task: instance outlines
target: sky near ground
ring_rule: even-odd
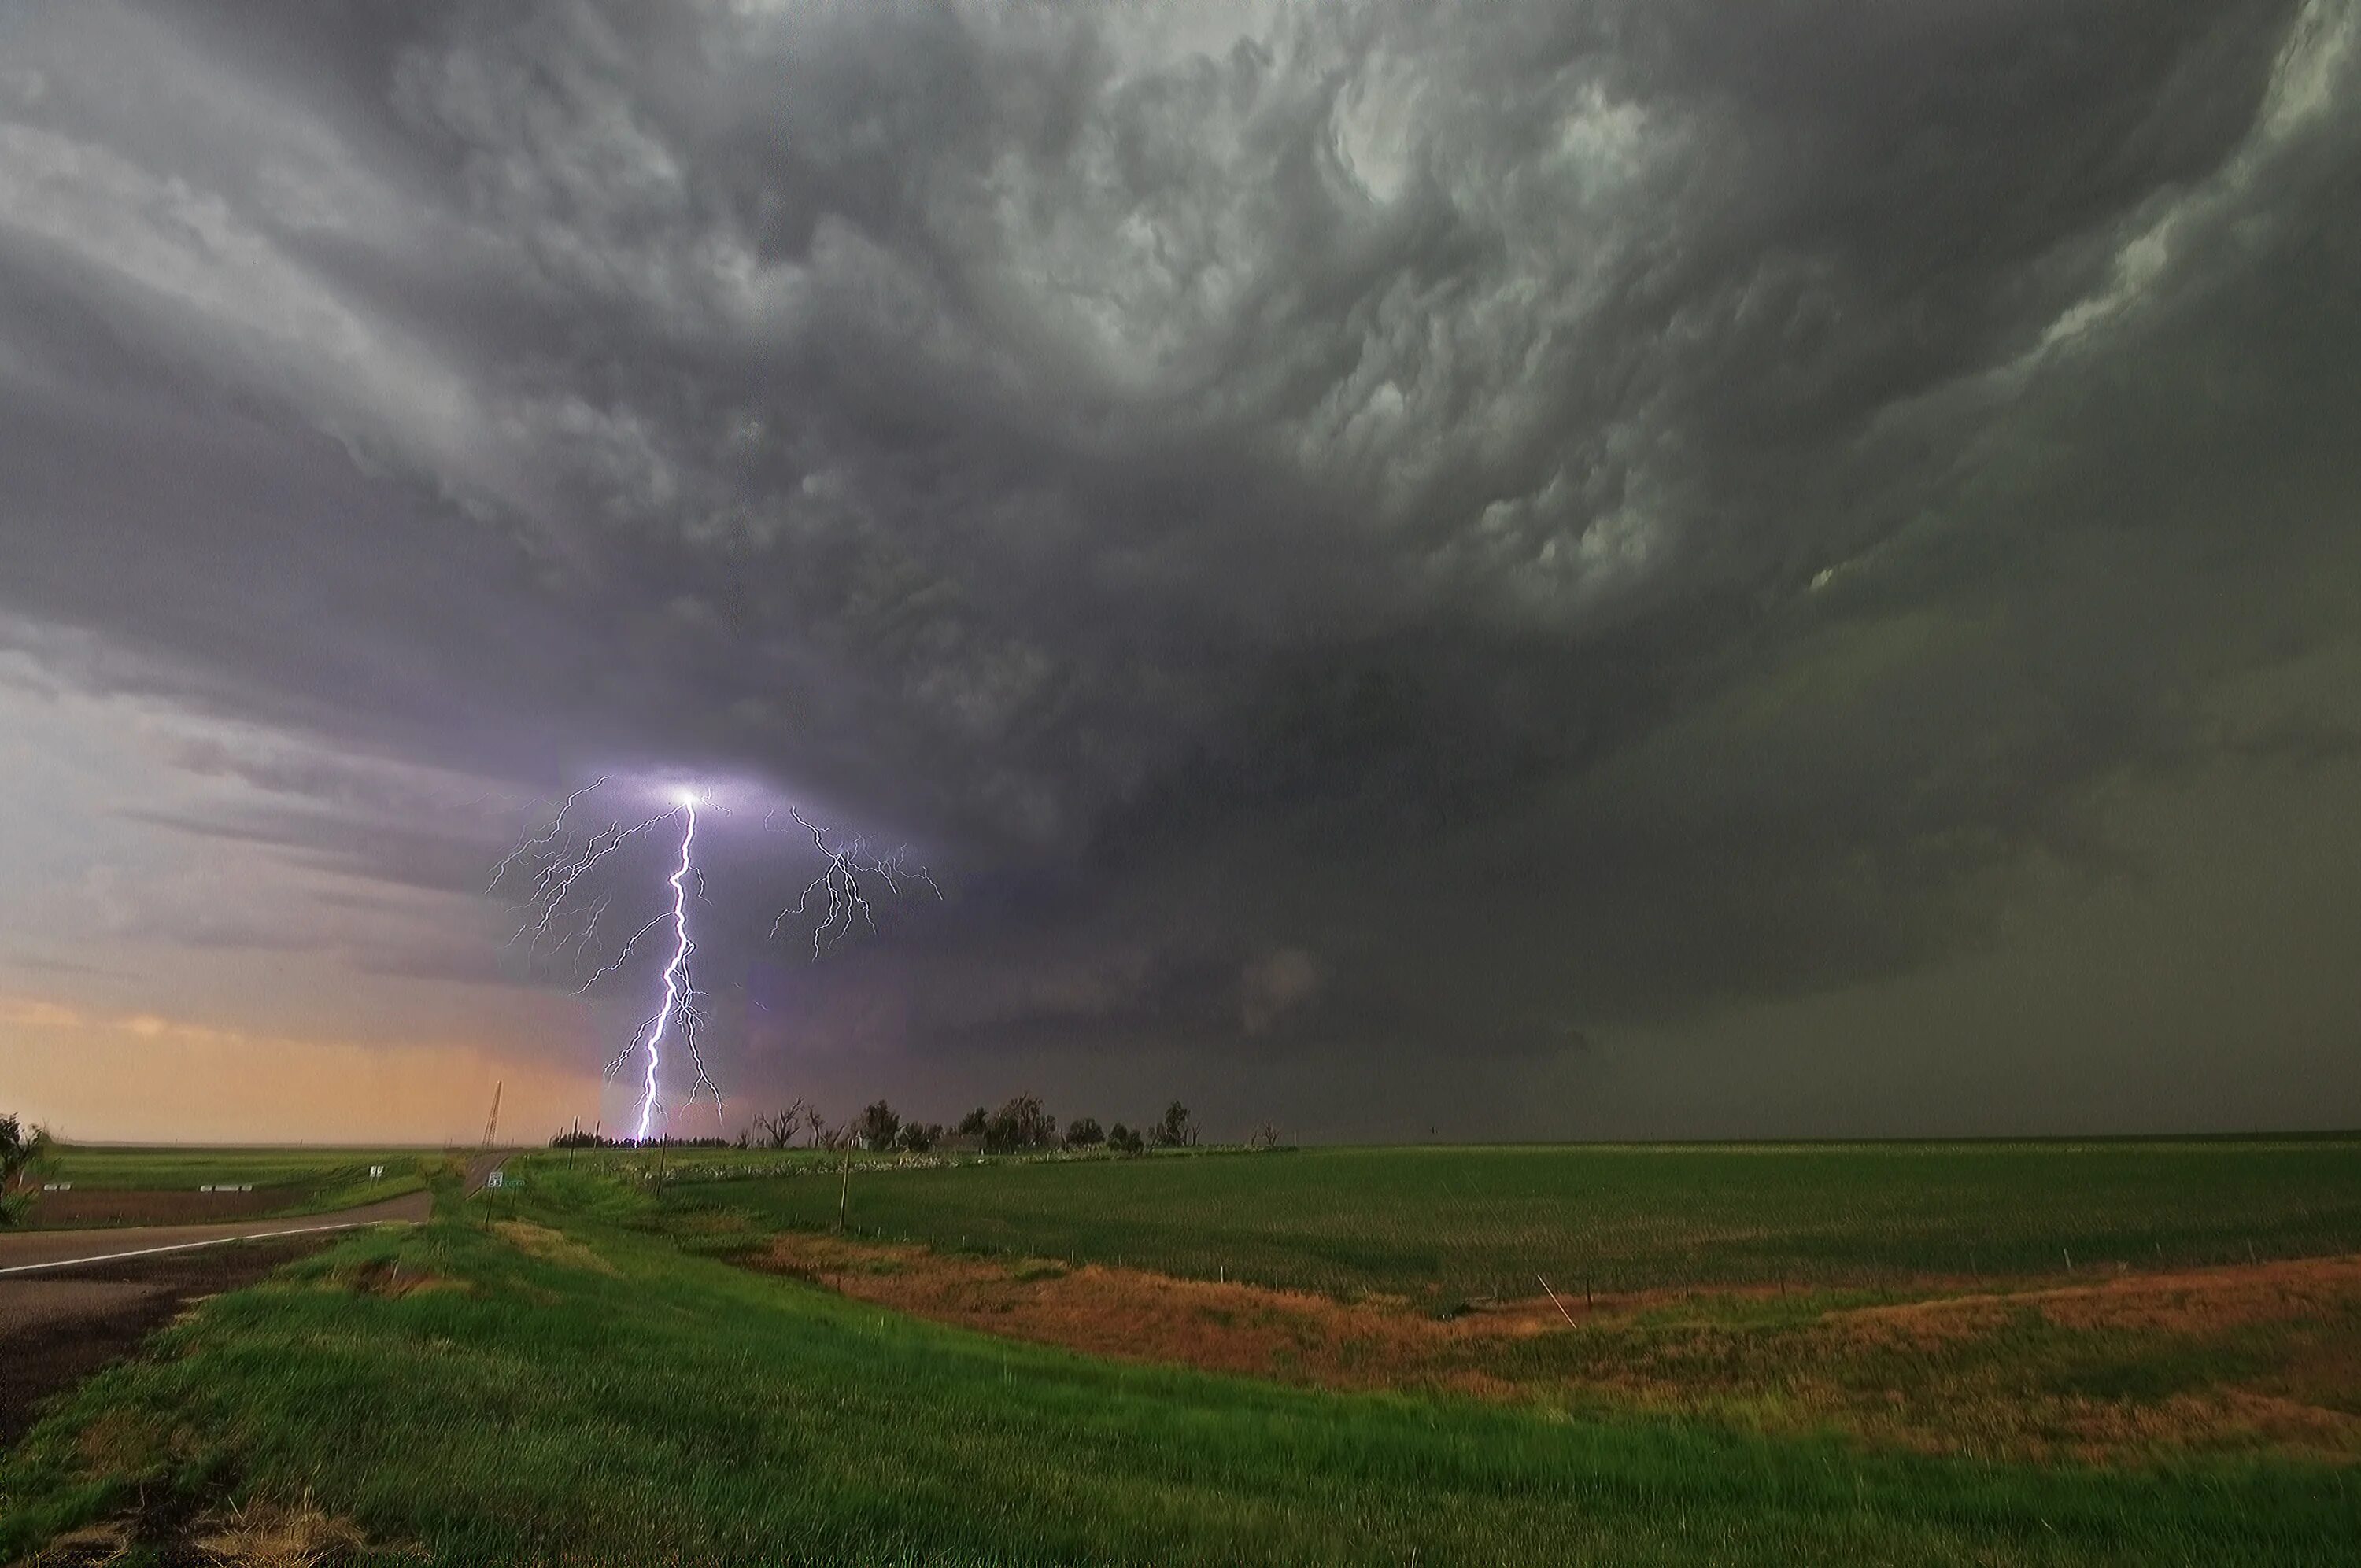
[[[631,1116],[628,1055],[662,986],[662,933],[582,995],[583,957],[524,943],[500,859],[588,784],[577,829],[662,817],[683,784],[703,791],[693,915],[713,1106],[672,1082],[675,1131],[704,1132],[795,1092],[841,1116],[877,1094],[936,1118],[1024,1087],[1106,1122],[1187,1098],[1218,1134],[1269,1119],[1296,1137],[2070,1132],[2354,1125],[2361,1092],[2361,7],[2348,0],[1356,4],[131,5],[32,0],[0,10],[0,1103],[86,1137],[475,1137],[498,1082],[508,1131]],[[815,908],[777,920],[826,865],[788,811],[930,871],[815,959]],[[618,928],[663,915],[669,817],[600,868]]]

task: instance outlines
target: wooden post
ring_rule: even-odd
[[[845,1151],[841,1168],[840,1196],[840,1212],[837,1229],[840,1234],[845,1229],[849,1194],[849,1176],[851,1164],[850,1148]]]

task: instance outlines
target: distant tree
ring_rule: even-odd
[[[31,1146],[23,1132],[19,1117],[13,1113],[0,1114],[0,1191],[5,1191],[31,1159]]]
[[[983,1137],[987,1136],[991,1118],[990,1113],[984,1107],[978,1106],[965,1115],[958,1124],[957,1133],[960,1136]]]
[[[902,1128],[902,1120],[886,1101],[882,1099],[865,1108],[851,1125],[861,1148],[882,1151],[892,1147]]]
[[[1135,1154],[1143,1151],[1144,1141],[1140,1134],[1119,1122],[1113,1124],[1108,1131],[1106,1140],[1108,1148],[1119,1153]]]
[[[1279,1146],[1280,1140],[1280,1133],[1276,1124],[1266,1120],[1256,1127],[1247,1140],[1249,1148],[1257,1150],[1270,1150]]]
[[[27,1132],[16,1113],[0,1114],[0,1190],[5,1190],[11,1182],[24,1176],[48,1151],[54,1140],[46,1128],[36,1125]]]
[[[1011,1096],[989,1119],[984,1135],[986,1149],[1009,1150],[1038,1148],[1055,1143],[1057,1121],[1048,1114],[1039,1098],[1027,1092]]]
[[[906,1123],[902,1125],[895,1144],[896,1147],[910,1153],[924,1154],[928,1152],[943,1140],[944,1130],[940,1124]]]
[[[803,1105],[803,1120],[813,1147],[836,1146],[831,1137],[828,1135],[828,1124],[824,1116],[817,1106],[807,1102]]]
[[[1168,1107],[1159,1122],[1150,1130],[1149,1139],[1159,1146],[1173,1147],[1193,1146],[1198,1142],[1198,1131],[1191,1113],[1183,1103],[1175,1099]]]
[[[1082,1147],[1096,1146],[1104,1142],[1105,1135],[1095,1119],[1086,1115],[1076,1118],[1068,1125],[1064,1138],[1069,1146]]]
[[[567,1149],[616,1146],[616,1140],[607,1139],[596,1132],[582,1130],[578,1124],[555,1136],[550,1143],[550,1147]]]
[[[13,1224],[31,1201],[29,1197],[11,1192],[11,1189],[23,1181],[47,1151],[53,1140],[46,1130],[36,1125],[27,1135],[16,1114],[0,1114],[0,1225]]]

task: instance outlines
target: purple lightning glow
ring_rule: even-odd
[[[582,804],[616,780],[606,775],[563,796],[547,828],[527,832],[494,870],[488,894],[511,882],[525,890],[508,913],[516,925],[506,947],[536,969],[549,959],[570,965],[576,995],[587,994],[630,964],[647,939],[668,927],[673,944],[662,970],[663,992],[603,1075],[610,1080],[631,1070],[635,1057],[644,1057],[637,1076],[641,1102],[634,1136],[641,1141],[660,1135],[668,1109],[664,1084],[673,1059],[684,1053],[695,1082],[688,1102],[710,1096],[719,1130],[726,1115],[724,1102],[702,1058],[698,1036],[711,1025],[712,993],[697,986],[692,959],[698,945],[691,934],[691,900],[714,908],[704,894],[705,873],[697,860],[700,806],[730,815],[704,784],[670,787],[667,808],[643,817],[633,811],[606,817],[602,825],[571,827],[569,814],[588,816],[598,809]],[[926,867],[913,863],[905,849],[878,855],[861,836],[832,845],[825,830],[792,805],[793,828],[765,820],[765,828],[808,839],[823,865],[795,906],[781,913],[770,934],[776,940],[791,916],[810,910],[815,959],[850,933],[856,919],[875,929],[873,902],[915,880],[943,897]],[[664,837],[665,825],[679,823],[679,847],[668,877],[669,905],[641,925],[609,954],[600,927],[611,907],[631,908],[636,898],[620,881],[632,845]],[[816,907],[821,892],[829,897],[824,917]]]

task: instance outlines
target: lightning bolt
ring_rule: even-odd
[[[570,949],[573,975],[591,971],[574,990],[584,995],[630,961],[648,937],[668,927],[672,941],[660,1003],[606,1071],[609,1078],[625,1072],[634,1056],[646,1053],[637,1136],[644,1139],[656,1130],[666,1110],[662,1087],[668,1047],[676,1043],[686,1055],[697,1082],[691,1099],[711,1097],[719,1128],[725,1115],[724,1101],[702,1061],[697,1035],[708,1021],[699,1003],[711,998],[695,987],[690,960],[696,946],[690,931],[689,903],[692,894],[703,902],[702,883],[695,860],[698,795],[690,787],[675,790],[673,808],[634,820],[611,820],[593,830],[569,830],[569,813],[613,779],[606,775],[564,796],[546,829],[528,832],[495,869],[487,894],[511,883],[525,889],[508,912],[518,924],[507,945],[532,964],[548,956],[565,962]],[[629,846],[676,822],[681,832],[676,868],[664,882],[672,895],[670,908],[636,929],[609,958],[593,957],[601,925],[617,896],[599,884],[610,881],[602,871]]]
[[[684,788],[677,793],[678,808],[652,820],[682,819],[679,863],[665,882],[673,893],[672,908],[637,931],[615,959],[596,971],[576,992],[581,994],[627,959],[642,937],[669,923],[675,947],[663,972],[664,989],[661,1002],[629,1047],[608,1066],[606,1077],[620,1073],[633,1055],[645,1051],[642,1102],[634,1138],[646,1142],[664,1111],[661,1085],[666,1033],[675,1033],[695,1071],[698,1091],[711,1097],[719,1128],[725,1114],[723,1100],[702,1062],[696,1037],[705,1017],[697,999],[706,994],[694,987],[688,961],[696,948],[688,928],[689,882],[696,873],[694,852],[698,797],[694,790]],[[704,902],[700,876],[697,898]]]
[[[679,864],[668,880],[675,895],[671,917],[675,938],[675,950],[664,972],[664,997],[647,1027],[645,1089],[636,1137],[646,1141],[661,1105],[659,1077],[662,1066],[661,1046],[676,1008],[694,1016],[687,995],[686,965],[695,946],[688,935],[686,914],[686,881],[692,870],[692,851],[697,826],[696,794],[685,790],[680,796],[684,821]],[[681,1029],[685,1037],[693,1034],[694,1025],[685,1020]],[[720,1101],[716,1093],[717,1118],[720,1113]],[[701,1080],[704,1077],[701,1062],[697,1068]]]

